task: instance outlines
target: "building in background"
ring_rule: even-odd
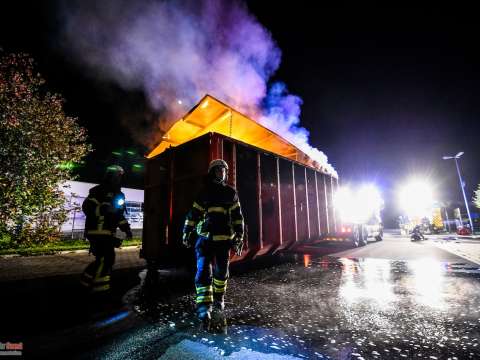
[[[66,199],[66,207],[69,211],[67,220],[62,226],[62,231],[66,237],[77,238],[83,238],[85,222],[85,216],[81,207],[84,200],[88,195],[90,189],[98,184],[75,181],[66,181],[61,187]],[[141,236],[141,232],[143,228],[143,213],[144,191],[130,188],[121,188],[122,191],[125,195],[127,212],[125,215],[130,224],[135,236]]]

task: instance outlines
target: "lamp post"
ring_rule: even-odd
[[[473,225],[469,209],[468,202],[466,196],[464,186],[465,188],[465,184],[461,176],[460,169],[458,164],[458,160],[464,153],[465,152],[460,152],[453,156],[443,156],[443,160],[447,160],[452,159],[455,161],[457,172],[459,179],[460,185],[465,203],[466,208],[470,226],[472,232],[473,234]]]

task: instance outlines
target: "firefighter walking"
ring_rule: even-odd
[[[85,231],[86,237],[90,243],[90,250],[95,257],[95,261],[88,265],[81,277],[81,284],[93,292],[100,293],[110,290],[111,271],[115,261],[115,247],[120,247],[122,241],[114,236],[118,226],[126,235],[127,240],[133,238],[130,226],[124,216],[125,210],[125,196],[120,189],[121,179],[124,173],[123,169],[119,166],[114,165],[107,168],[104,179],[101,184],[90,189],[89,194],[81,206],[86,216]]]
[[[228,165],[224,160],[218,159],[211,162],[208,169],[207,182],[195,201],[186,218],[183,233],[183,244],[190,248],[194,243],[197,263],[197,270],[195,278],[197,315],[202,322],[208,325],[211,319],[212,310],[220,312],[224,311],[224,299],[229,273],[229,264],[230,250],[234,247],[237,255],[241,255],[243,246],[244,220],[236,190],[230,186],[226,184],[228,169]],[[212,278],[212,265],[214,266]]]

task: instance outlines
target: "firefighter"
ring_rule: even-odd
[[[110,290],[110,278],[115,259],[115,247],[120,247],[122,241],[114,236],[118,226],[126,235],[127,240],[133,238],[130,226],[124,216],[125,210],[125,196],[120,189],[121,180],[124,173],[123,169],[119,165],[108,166],[103,180],[101,184],[90,189],[89,194],[81,206],[86,216],[85,229],[85,233],[86,237],[90,243],[90,251],[95,257],[95,261],[88,265],[81,277],[81,283],[86,287],[93,292],[105,292]]]
[[[224,299],[229,273],[229,265],[230,249],[234,248],[239,257],[243,247],[244,221],[238,197],[235,189],[226,184],[228,169],[227,163],[222,159],[212,160],[209,165],[206,185],[197,197],[191,209],[187,215],[183,231],[183,244],[187,247],[191,247],[195,242],[195,251],[197,263],[197,270],[195,278],[197,315],[203,323],[208,323],[211,318],[212,310],[222,312],[224,308]],[[213,280],[212,276],[212,263],[214,263]]]

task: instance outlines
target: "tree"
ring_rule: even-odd
[[[71,177],[72,165],[79,162],[90,151],[90,147],[86,142],[86,131],[78,125],[77,119],[66,115],[63,109],[64,101],[61,95],[49,93],[44,86],[45,82],[41,75],[35,72],[33,59],[25,54],[12,54],[4,55],[0,53],[0,230],[2,238],[6,233],[16,245],[31,243],[42,243],[57,239],[60,234],[60,225],[66,220],[65,199],[59,185]]]
[[[476,207],[479,208],[480,208],[480,185],[479,183],[478,188],[475,192],[474,190],[474,196],[473,200]]]

